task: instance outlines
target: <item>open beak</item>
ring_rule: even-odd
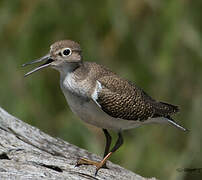
[[[46,55],[40,58],[24,64],[23,63],[22,67],[26,67],[25,66],[41,62],[45,61],[45,63],[40,65],[27,73],[24,75],[25,77],[39,70],[47,67],[50,66],[53,61],[53,59],[51,59],[49,54]]]

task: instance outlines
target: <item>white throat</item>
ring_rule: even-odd
[[[60,72],[60,76],[62,77],[67,76],[68,73],[72,73],[78,66],[79,68],[79,64],[78,63],[74,63],[64,62],[60,64],[56,66],[57,65],[53,66],[52,67]]]

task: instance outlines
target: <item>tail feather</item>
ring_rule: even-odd
[[[152,106],[155,108],[155,112],[153,116],[154,117],[163,117],[161,116],[165,117],[169,116],[178,112],[179,112],[179,107],[174,105],[162,102],[157,102]]]
[[[166,117],[170,125],[171,125],[183,131],[184,131],[188,132],[189,130],[176,123],[172,118],[168,117]]]
[[[179,112],[179,107],[175,105],[169,104],[164,102],[160,102],[163,106],[168,107],[166,108],[168,112],[169,110],[169,114],[170,112],[171,114]]]

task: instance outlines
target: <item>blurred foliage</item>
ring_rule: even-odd
[[[69,109],[59,86],[59,74],[54,70],[48,69],[37,73],[25,79],[22,75],[30,69],[22,69],[21,64],[44,55],[49,51],[49,47],[53,42],[63,39],[71,39],[80,43],[83,49],[84,59],[105,65],[124,77],[133,81],[156,99],[180,105],[182,111],[174,118],[181,124],[191,130],[188,134],[165,125],[151,125],[124,132],[125,143],[120,149],[110,160],[146,177],[156,177],[160,179],[179,180],[201,179],[202,172],[189,173],[176,171],[177,168],[202,168],[202,162],[202,68],[202,28],[201,13],[202,1],[180,0],[171,0],[167,1],[157,0],[104,0],[100,1],[86,0],[36,0],[32,1],[22,0],[0,0],[0,58],[1,62],[0,71],[0,105],[12,114],[54,136],[59,137],[88,150],[101,155],[104,149],[104,137],[101,130],[82,123]]]

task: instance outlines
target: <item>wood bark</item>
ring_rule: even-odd
[[[96,177],[94,175],[95,171],[95,167],[91,166],[86,166],[74,167],[79,157],[84,157],[89,158],[93,160],[101,160],[101,158],[63,140],[58,138],[54,138],[34,127],[27,124],[15,117],[11,115],[1,108],[0,109],[0,179],[2,180],[7,179],[18,179],[23,180],[32,179],[36,180],[41,179],[72,179],[70,180],[79,179],[108,179],[106,180],[115,179],[120,179],[124,180],[128,179],[139,180],[144,180],[149,179],[143,177],[112,163],[109,160],[107,163],[109,169],[101,169]],[[150,178],[151,180],[155,180],[155,178]]]

